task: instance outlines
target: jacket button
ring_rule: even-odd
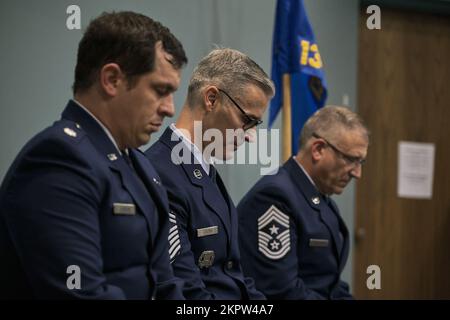
[[[232,269],[233,267],[233,262],[232,261],[228,261],[226,266],[228,270],[229,269]]]

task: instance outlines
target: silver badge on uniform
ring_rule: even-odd
[[[211,235],[218,234],[218,226],[213,226],[209,227],[197,229],[197,237],[203,237]]]
[[[311,199],[313,203],[317,205],[320,204],[320,198],[318,197],[314,197]]]
[[[270,259],[277,260],[285,256],[290,251],[290,233],[289,216],[280,211],[276,206],[272,205],[263,215],[258,218],[258,250],[263,254]]]
[[[194,176],[198,179],[201,179],[202,177],[202,173],[199,169],[195,169],[193,172]]]
[[[161,185],[161,182],[159,181],[155,178],[153,178],[153,182],[157,185]]]
[[[114,161],[117,160],[117,155],[114,153],[110,153],[112,154],[108,154],[107,156],[110,161]]]
[[[64,133],[69,136],[74,137],[78,136],[77,135],[77,133],[72,129],[67,127],[65,128],[64,129]]]
[[[134,204],[132,203],[113,203],[113,213],[116,215],[135,215],[136,213],[136,208]]]
[[[181,246],[178,229],[176,221],[176,217],[173,211],[169,211],[169,220],[170,226],[168,239],[169,243],[169,249],[170,263],[174,263],[173,262],[178,254],[180,254]]]
[[[198,261],[198,265],[200,269],[203,268],[208,268],[212,266],[214,262],[215,256],[215,255],[214,251],[210,250],[206,250],[208,251],[203,251],[200,256]]]

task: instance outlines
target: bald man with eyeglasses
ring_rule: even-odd
[[[270,299],[352,299],[348,285],[339,278],[349,255],[349,233],[334,201],[329,197],[333,194],[341,194],[351,180],[361,178],[363,164],[367,155],[369,140],[368,131],[358,116],[347,108],[335,106],[329,106],[321,109],[308,119],[302,130],[299,143],[299,152],[285,163],[276,174],[266,176],[259,180],[238,205],[240,246],[244,273],[254,279],[256,287]]]

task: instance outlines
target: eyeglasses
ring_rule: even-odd
[[[359,165],[361,165],[361,166],[365,163],[366,159],[364,159],[357,157],[352,156],[345,153],[340,150],[332,144],[326,139],[320,136],[315,133],[313,133],[312,136],[323,140],[338,154],[348,163],[356,167]]]
[[[259,119],[253,117],[247,114],[239,105],[228,93],[223,90],[219,88],[218,89],[218,90],[226,95],[241,112],[244,116],[246,119],[242,128],[243,128],[244,131],[259,125],[264,122],[263,121]]]

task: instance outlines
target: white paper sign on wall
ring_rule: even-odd
[[[403,198],[432,199],[432,192],[434,168],[435,150],[435,144],[431,143],[424,143],[400,141],[398,145],[398,196]]]

